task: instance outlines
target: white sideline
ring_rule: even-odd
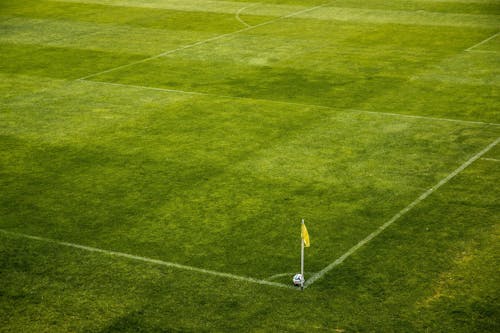
[[[480,158],[483,160],[496,162],[500,162],[500,159],[490,158]]]
[[[235,16],[238,21],[247,27],[251,27],[251,25],[246,22],[242,19],[241,20],[240,14],[246,9],[257,6],[259,4],[252,4],[252,5],[244,7],[241,8],[237,11]]]
[[[85,76],[78,79],[78,80],[82,80],[118,70],[142,63],[168,55],[182,50],[187,49],[210,42],[250,30],[263,26],[288,18],[321,8],[329,5],[332,1],[325,2],[326,3],[289,14],[255,25],[244,28],[239,30],[224,34],[213,37],[208,39],[185,45],[181,47],[164,52],[157,55],[153,56],[137,61],[116,67],[96,73]]]
[[[465,50],[466,51],[468,52],[473,50],[475,48],[489,41],[494,38],[500,34],[500,32],[497,32],[497,33],[478,43],[472,46]]]
[[[288,272],[286,273],[281,273],[273,275],[265,279],[266,280],[270,281],[277,278],[285,276],[289,276],[291,277],[298,272]],[[304,275],[315,274],[312,272],[304,272]]]
[[[154,264],[169,267],[197,272],[241,281],[270,286],[290,289],[294,289],[293,287],[285,284],[274,282],[226,273],[190,266],[144,257],[134,255],[125,253],[107,250],[71,243],[65,242],[43,237],[29,235],[21,233],[9,231],[0,228],[0,233],[8,235],[30,239],[63,246],[74,248],[91,252],[101,253],[112,256],[125,258]]]
[[[290,272],[286,272],[288,273],[281,273],[273,275],[265,279],[268,280],[272,280],[279,277],[285,276],[289,275],[287,276],[294,276],[292,275],[296,273]]]
[[[344,109],[346,110],[356,112],[374,114],[380,114],[388,116],[402,117],[420,119],[439,121],[451,122],[467,124],[483,125],[496,126],[500,126],[500,123],[493,123],[477,121],[471,121],[455,119],[434,117],[422,116],[407,114],[402,114],[386,112],[369,111],[365,110],[353,109]]]
[[[83,79],[79,79],[76,81],[123,87],[142,89],[165,92],[183,94],[189,95],[210,96],[214,97],[232,99],[272,103],[298,106],[322,108],[327,109],[360,113],[372,114],[399,117],[420,119],[436,121],[442,121],[460,123],[464,124],[479,125],[500,126],[500,123],[493,123],[477,121],[471,121],[455,119],[423,116],[403,114],[383,112],[372,111],[356,109],[351,109],[339,108],[315,104],[300,103],[257,98],[222,95],[200,92],[187,91],[172,89],[160,88],[137,85],[115,83],[103,81],[95,81]]]
[[[471,49],[473,50],[469,50],[468,52],[477,53],[494,54],[499,53],[499,51],[489,50],[481,50]]]
[[[474,162],[500,142],[500,137],[485,148],[465,162],[455,170],[421,195],[415,200],[399,212],[373,232],[350,249],[340,257],[320,271],[316,273],[306,281],[304,287],[308,287],[335,267],[339,265],[360,248],[377,236],[388,227],[416,206],[434,192]]]

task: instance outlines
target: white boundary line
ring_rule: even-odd
[[[380,114],[388,116],[403,117],[409,118],[420,119],[439,121],[452,122],[466,124],[484,125],[495,126],[500,126],[500,123],[493,123],[477,121],[471,121],[455,119],[447,118],[443,118],[423,116],[403,114],[384,112],[371,111],[355,109],[347,109],[345,110],[356,112],[374,114]]]
[[[340,264],[359,249],[377,236],[396,221],[411,210],[435,191],[445,184],[482,156],[495,146],[500,142],[500,137],[499,137],[485,148],[464,163],[451,173],[421,195],[416,199],[373,232],[355,245],[340,257],[320,271],[316,273],[306,281],[304,286],[307,287],[311,285],[316,281],[321,278],[332,269]]]
[[[97,73],[91,74],[80,78],[77,80],[82,80],[118,70],[142,63],[168,55],[179,51],[191,48],[230,36],[257,28],[263,26],[274,23],[278,21],[292,17],[298,15],[321,8],[328,5],[333,1],[329,1],[325,3],[317,6],[316,6],[292,13],[270,20],[256,25],[247,27],[239,30],[224,34],[215,36],[207,39],[190,44],[188,44],[178,48],[166,51],[157,55],[153,56],[137,61],[116,67],[105,70]]]
[[[491,161],[496,162],[500,162],[500,159],[490,158],[481,158],[481,160]]]
[[[277,278],[285,276],[289,276],[291,277],[298,272],[288,272],[286,273],[281,273],[273,275],[265,279],[265,280],[270,281]],[[304,272],[305,276],[307,273],[307,275],[311,274],[309,275],[315,274],[312,272]]]
[[[499,51],[489,50],[478,50],[474,49],[467,52],[477,53],[494,54],[499,53]]]
[[[113,251],[71,243],[65,242],[43,237],[29,235],[0,229],[0,233],[12,236],[30,239],[62,246],[74,248],[90,252],[102,253],[110,256],[121,257],[138,261],[169,267],[186,270],[232,279],[241,281],[270,286],[290,289],[294,289],[293,287],[285,284],[258,279],[226,273],[190,266],[145,257],[119,252]]]
[[[252,101],[274,103],[279,104],[299,106],[320,108],[343,111],[347,111],[359,113],[382,115],[388,116],[410,118],[437,121],[442,121],[466,124],[477,125],[500,126],[500,123],[492,123],[476,121],[458,120],[459,119],[441,118],[413,115],[393,113],[372,111],[356,109],[346,109],[314,104],[300,103],[275,100],[233,96],[226,95],[222,95],[200,92],[196,92],[162,88],[125,84],[115,83],[103,81],[95,81],[83,79],[79,79],[76,81],[85,82],[122,87],[133,88],[180,94],[204,96],[210,96],[214,97],[232,99]]]
[[[500,34],[500,32],[497,32],[497,33],[478,43],[472,46],[465,50],[466,52],[470,52],[471,51],[475,48],[489,41],[494,38]]]
[[[240,14],[245,10],[256,6],[260,4],[256,3],[245,7],[240,8],[236,13],[235,16],[238,21],[247,27],[251,27],[251,25],[246,22],[242,19],[241,20]]]
[[[265,279],[268,280],[272,280],[276,278],[289,275],[290,276],[294,276],[292,275],[296,273],[290,272],[286,272],[288,273],[281,273],[273,275]]]

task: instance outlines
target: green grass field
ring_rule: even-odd
[[[258,2],[199,0],[0,0],[0,332],[493,332],[500,332],[500,143],[500,0],[337,0],[262,0]],[[306,251],[306,289],[294,289],[290,279],[300,268],[300,219],[305,218],[312,244]]]

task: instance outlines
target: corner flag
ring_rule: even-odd
[[[301,281],[300,286],[302,291],[304,287],[304,284],[305,280],[304,275],[304,247],[309,247],[310,245],[309,235],[306,227],[304,223],[304,219],[302,219],[301,228]]]
[[[302,221],[301,230],[301,236],[305,247],[310,247],[310,241],[308,232],[306,227],[304,223],[304,221]]]

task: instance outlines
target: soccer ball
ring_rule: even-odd
[[[301,286],[304,281],[304,276],[303,278],[302,274],[298,273],[294,275],[292,281],[293,279],[293,284],[296,286]]]

